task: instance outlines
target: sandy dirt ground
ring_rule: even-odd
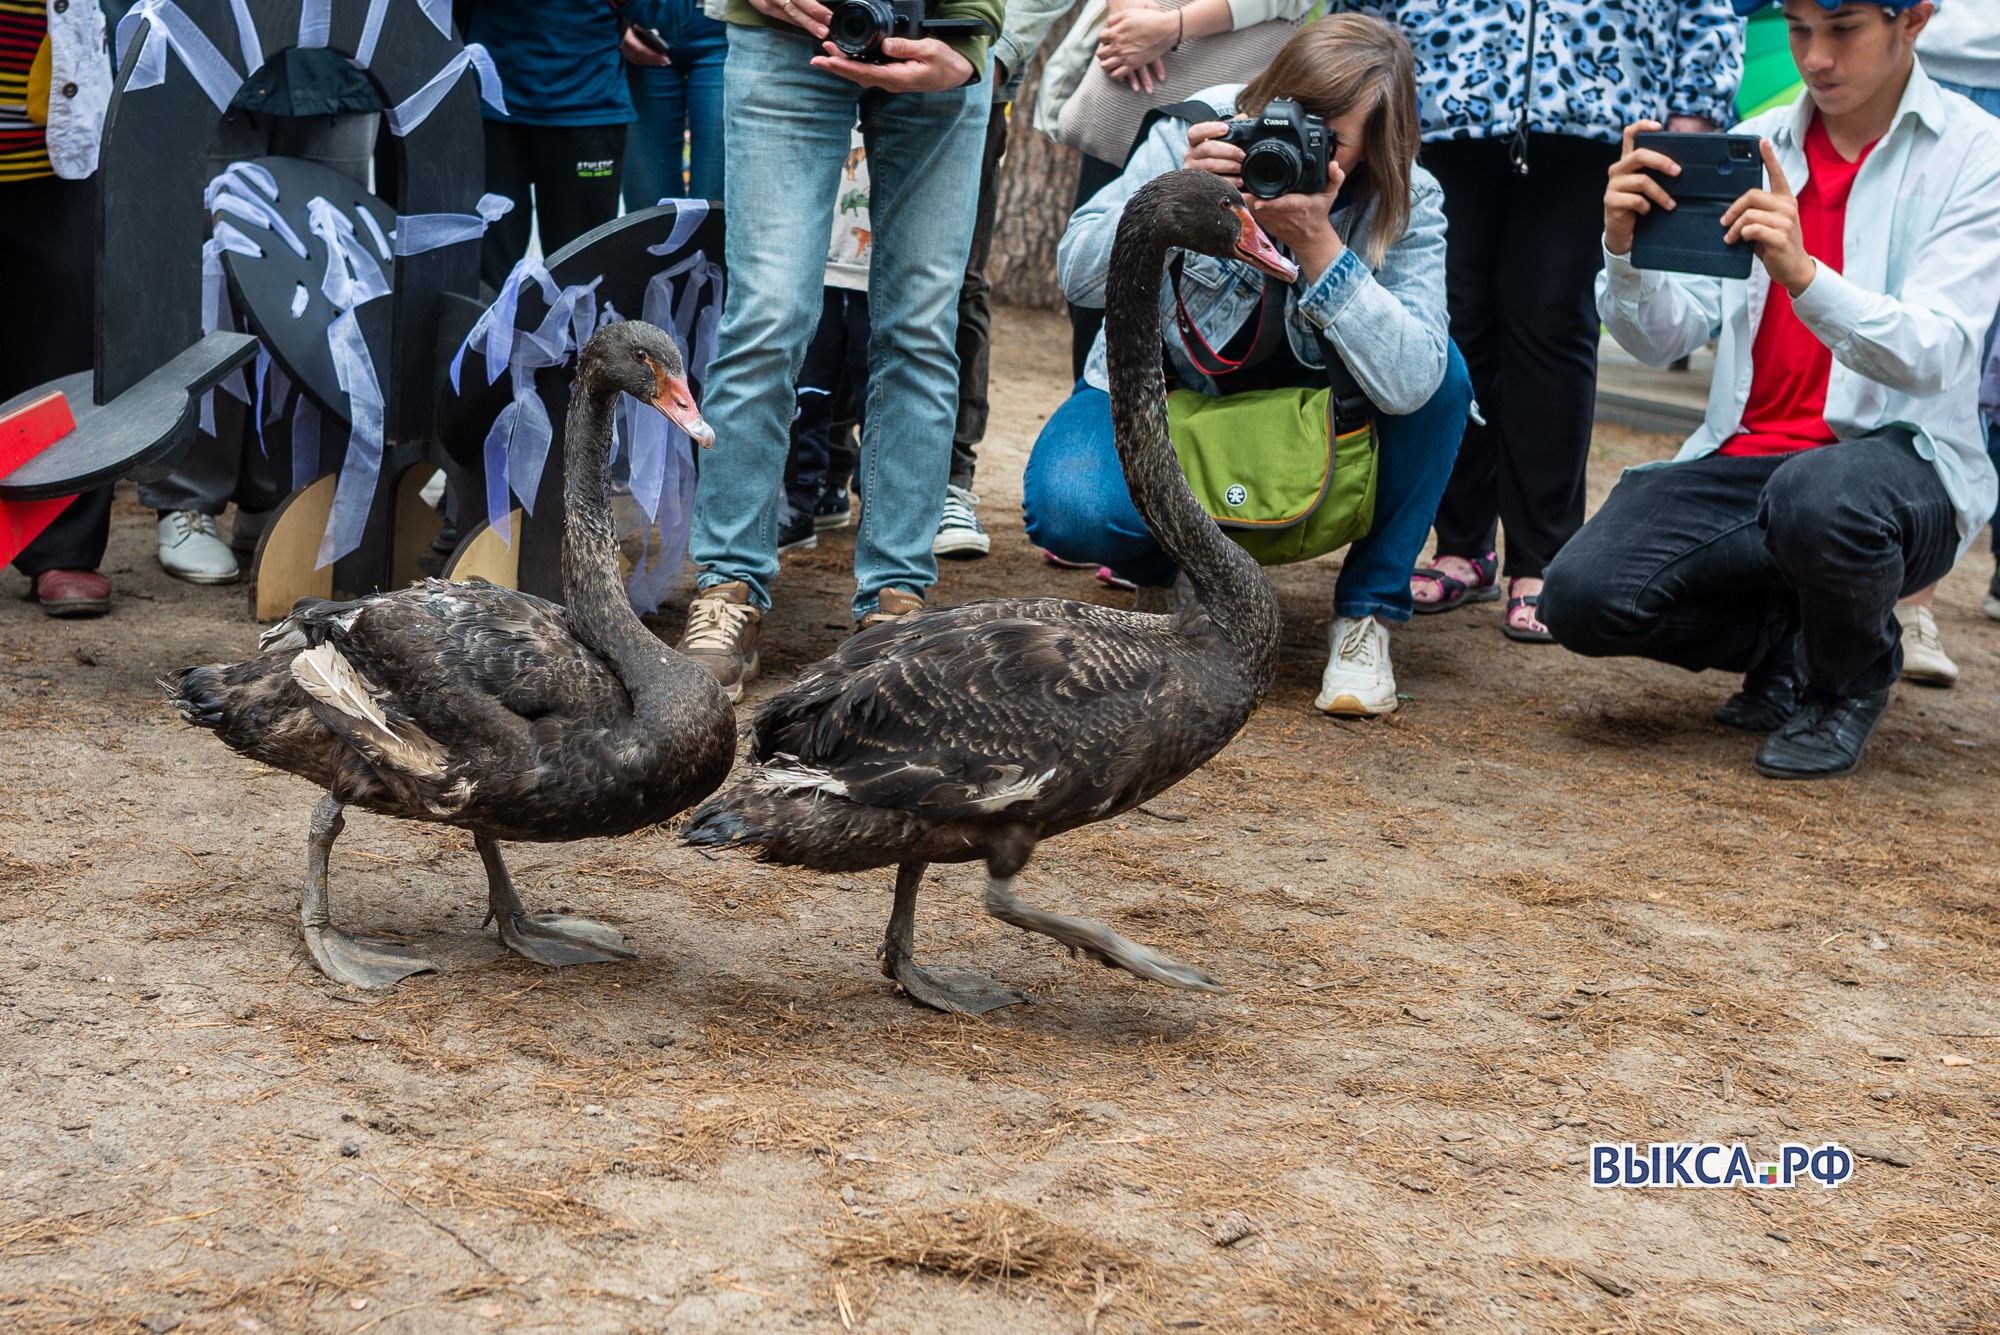
[[[1752,742],[1707,720],[1732,682],[1505,642],[1494,604],[1397,629],[1393,651],[1407,705],[1390,720],[1340,724],[1313,714],[1333,564],[1280,571],[1287,645],[1276,693],[1231,748],[1143,813],[1048,842],[1023,880],[1030,898],[1093,915],[1216,974],[1226,995],[1178,994],[1081,962],[982,915],[976,868],[944,868],[925,888],[918,949],[1030,988],[1039,1002],[972,1021],[917,1010],[876,972],[889,875],[823,878],[697,854],[666,832],[510,854],[531,907],[570,907],[622,925],[638,960],[555,973],[504,955],[487,929],[478,860],[459,833],[354,816],[334,858],[337,915],[416,938],[445,969],[378,997],[339,993],[307,964],[294,925],[311,789],[243,762],[170,716],[153,682],[165,668],[251,649],[243,590],[180,586],[156,569],[150,517],[126,498],[112,544],[118,611],[99,623],[50,623],[8,583],[0,633],[0,1328],[28,1331],[947,1331],[1977,1331],[2000,1326],[1994,1206],[2000,1179],[2000,864],[1991,827],[2000,757],[2000,628],[1979,616],[1983,553],[1946,582],[1938,617],[1965,680],[1951,692],[1901,686],[1862,773],[1841,783],[1786,786],[1752,774]],[[997,341],[997,409],[982,485],[994,556],[944,570],[939,602],[1034,589],[1113,601],[1083,573],[1045,569],[1019,532],[1019,474],[1037,426],[1066,390],[1066,329],[1049,317],[1003,314]],[[1716,1139],[1772,1157],[1781,1141],[1841,1141],[1866,1156],[1839,1189],[1614,1191],[1588,1185],[1590,1142]],[[753,703],[845,634],[851,535],[789,561]],[[1594,500],[1623,464],[1668,452],[1670,440],[1605,429],[1593,456]]]

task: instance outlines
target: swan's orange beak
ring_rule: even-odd
[[[670,375],[656,365],[655,372],[659,388],[650,403],[666,417],[678,425],[702,448],[711,448],[715,440],[715,433],[702,417],[695,404],[691,391],[684,378]]]
[[[1240,222],[1240,233],[1236,248],[1236,256],[1261,271],[1290,284],[1298,275],[1297,266],[1281,254],[1247,208],[1239,205],[1232,207]]]

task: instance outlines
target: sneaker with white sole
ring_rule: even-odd
[[[933,556],[960,559],[979,559],[990,553],[990,539],[981,526],[975,512],[978,497],[969,489],[949,484],[939,527],[933,542]]]
[[[1335,617],[1329,631],[1330,657],[1323,676],[1321,689],[1313,708],[1335,716],[1356,717],[1383,715],[1394,711],[1399,703],[1390,659],[1388,631],[1373,615],[1360,618]]]
[[[159,560],[169,575],[190,583],[209,585],[232,583],[239,578],[240,571],[236,556],[221,536],[214,516],[190,511],[162,512],[158,525]]]
[[[677,651],[708,669],[714,675],[731,701],[739,700],[745,683],[759,673],[757,643],[762,613],[750,600],[749,586],[741,581],[732,581],[701,590],[690,603],[686,628]]]
[[[855,624],[855,633],[883,624],[898,621],[914,613],[923,611],[927,605],[922,591],[913,592],[891,587],[879,590],[876,607],[863,614]]]
[[[1901,643],[1903,654],[1902,678],[1919,684],[1948,688],[1955,684],[1959,676],[1959,668],[1943,649],[1932,612],[1928,607],[1907,604],[1897,606],[1894,611],[1901,626]]]

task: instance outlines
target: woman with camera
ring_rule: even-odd
[[[1373,521],[1347,551],[1335,588],[1329,659],[1315,708],[1347,717],[1386,714],[1398,707],[1386,626],[1410,617],[1409,563],[1419,554],[1463,434],[1471,399],[1469,375],[1447,332],[1441,191],[1415,161],[1418,141],[1412,55],[1400,32],[1377,19],[1337,14],[1305,27],[1249,85],[1212,87],[1197,100],[1214,113],[1194,120],[1165,116],[1152,126],[1121,175],[1074,214],[1059,249],[1059,272],[1069,300],[1102,305],[1111,245],[1125,202],[1148,180],[1181,167],[1205,169],[1242,188],[1258,221],[1298,261],[1298,279],[1284,288],[1242,262],[1176,254],[1159,315],[1164,351],[1179,386],[1207,396],[1196,407],[1243,403],[1234,396],[1289,387],[1330,388],[1372,421],[1376,451]],[[1151,537],[1126,492],[1113,441],[1105,344],[1099,335],[1081,383],[1044,426],[1025,477],[1024,507],[1030,539],[1062,559],[1111,566],[1145,588],[1173,586],[1178,572]],[[1244,415],[1245,460],[1280,444],[1263,436],[1263,417]],[[1260,480],[1252,470],[1228,495],[1255,494]]]

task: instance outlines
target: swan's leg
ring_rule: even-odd
[[[502,939],[509,948],[543,965],[560,966],[634,958],[634,952],[622,946],[623,936],[616,928],[587,918],[555,914],[529,915],[516,890],[495,842],[477,835],[474,840],[489,878],[489,922],[498,921]]]
[[[1107,966],[1121,968],[1145,978],[1183,989],[1210,991],[1224,990],[1206,973],[1132,941],[1104,925],[1091,920],[1063,916],[1039,910],[1023,902],[1012,892],[1012,877],[991,877],[984,903],[989,914],[1016,927],[1046,935],[1078,951],[1086,952]]]
[[[917,891],[927,864],[919,861],[899,865],[892,916],[879,954],[883,973],[896,981],[913,1001],[942,1011],[972,1015],[1034,1000],[1028,993],[1006,986],[972,970],[946,966],[925,970],[913,960],[914,917]]]
[[[344,827],[341,802],[329,795],[321,799],[313,814],[309,836],[308,878],[300,909],[302,933],[309,951],[322,972],[334,981],[368,989],[387,988],[404,977],[421,972],[437,972],[437,965],[385,937],[350,934],[332,925],[328,904],[328,876],[331,846]]]

